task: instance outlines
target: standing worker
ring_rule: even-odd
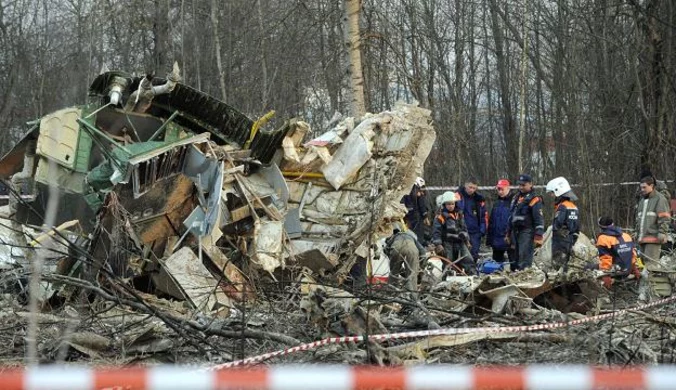
[[[508,230],[506,237],[507,242],[515,252],[515,263],[511,265],[511,270],[522,270],[528,267],[532,266],[534,250],[535,246],[539,247],[543,244],[544,224],[542,206],[543,202],[541,197],[533,192],[533,186],[532,177],[527,174],[521,174],[518,179],[519,191],[514,197],[511,203]]]
[[[469,242],[469,238],[464,221],[464,216],[456,206],[457,198],[457,194],[453,192],[447,191],[441,197],[441,209],[439,214],[434,221],[432,237],[432,243],[436,245],[435,252],[440,255],[444,256],[451,261],[458,261],[459,265],[463,268],[466,274],[471,275],[476,273],[476,266],[471,254],[467,249]]]
[[[425,244],[424,229],[424,221],[428,216],[429,210],[427,197],[427,193],[425,189],[425,180],[421,177],[417,177],[410,193],[402,198],[401,203],[403,203],[407,209],[407,213],[405,216],[405,220],[409,229],[415,233],[416,237],[420,243]]]
[[[614,225],[612,218],[608,217],[602,217],[598,220],[598,224],[601,230],[597,238],[596,246],[599,252],[599,262],[598,269],[609,272],[615,267],[618,271],[615,276],[623,278],[631,274],[638,280],[640,277],[640,272],[637,265],[637,256],[634,243],[630,235],[623,232],[621,228]],[[613,280],[610,275],[604,275],[602,279],[604,287],[610,288],[613,282]]]
[[[493,252],[492,258],[496,261],[502,263],[505,259],[506,252],[510,263],[514,262],[514,257],[513,252],[510,248],[506,240],[506,236],[509,229],[510,206],[512,201],[513,195],[510,190],[510,183],[507,179],[502,179],[497,182],[496,186],[497,198],[493,204],[489,219],[487,235],[487,245],[491,247]]]
[[[488,222],[488,217],[486,209],[484,196],[477,191],[478,187],[478,181],[474,178],[469,178],[459,190],[457,193],[459,201],[458,208],[463,213],[471,246],[471,254],[475,262],[479,257],[479,252],[482,237],[486,235],[486,229]]]
[[[671,218],[669,203],[665,196],[655,189],[656,183],[654,176],[648,176],[641,179],[640,184],[640,188],[641,196],[638,203],[637,210],[636,224],[637,240],[641,252],[648,260],[659,261],[661,249],[661,245],[667,242],[667,235],[669,230],[670,216]]]
[[[568,181],[563,177],[558,177],[549,181],[546,186],[546,192],[552,194],[555,198],[555,214],[552,226],[552,265],[555,270],[563,267],[563,273],[566,273],[573,247],[579,235],[579,223],[580,214],[578,208],[574,203],[578,199],[572,190]]]

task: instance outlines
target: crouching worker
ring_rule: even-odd
[[[598,236],[596,245],[599,252],[599,262],[598,269],[603,271],[612,272],[616,278],[625,278],[629,275],[634,275],[635,279],[640,279],[640,272],[637,265],[637,258],[635,245],[630,235],[623,232],[621,228],[615,226],[611,217],[601,217],[598,222],[601,231]],[[604,275],[602,279],[604,287],[609,288],[613,282],[611,275]]]
[[[462,267],[466,274],[471,275],[476,273],[476,266],[469,250],[469,236],[463,218],[461,211],[456,208],[457,196],[455,193],[449,191],[444,193],[441,197],[441,209],[434,221],[432,237],[432,243],[436,246],[435,251],[438,255],[443,256],[452,261],[458,261],[458,266]]]
[[[408,230],[404,231],[399,224],[395,224],[392,236],[388,237],[385,242],[385,248],[384,250],[390,261],[390,269],[391,275],[405,280],[405,288],[409,291],[413,292],[417,291],[420,266],[420,260],[427,254],[424,248],[418,241],[414,235]]]

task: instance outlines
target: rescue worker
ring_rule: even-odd
[[[484,196],[477,191],[478,185],[478,180],[474,178],[469,178],[459,190],[457,193],[459,201],[457,207],[463,214],[466,227],[471,245],[471,253],[474,260],[478,260],[482,237],[486,235],[486,230],[488,222],[488,217],[486,209]]]
[[[496,186],[497,198],[493,204],[489,219],[487,235],[487,245],[492,248],[492,258],[500,263],[504,262],[506,252],[510,263],[514,260],[513,252],[510,248],[505,238],[509,229],[508,225],[510,212],[510,206],[512,201],[513,195],[510,190],[510,183],[507,179],[502,179],[497,182]]]
[[[513,198],[510,207],[508,230],[506,237],[507,242],[514,251],[515,262],[511,266],[511,270],[522,270],[531,266],[533,261],[534,247],[539,247],[543,244],[544,225],[542,209],[543,202],[541,197],[533,192],[533,186],[532,177],[527,174],[521,174],[518,179],[519,191]]]
[[[599,252],[599,260],[598,269],[609,272],[616,268],[617,270],[616,276],[623,278],[631,274],[638,280],[640,277],[640,272],[637,265],[637,255],[635,245],[630,235],[623,232],[621,228],[614,225],[612,218],[608,217],[602,217],[598,220],[598,224],[601,230],[597,237],[596,246]],[[604,287],[610,288],[613,282],[611,275],[604,275],[602,279]]]
[[[669,231],[670,216],[670,209],[668,200],[656,188],[656,182],[654,176],[646,176],[640,180],[640,187],[641,197],[638,203],[637,210],[636,223],[637,241],[641,252],[648,260],[659,261],[661,249],[661,245],[667,242],[667,235]]]
[[[430,212],[428,204],[427,195],[425,188],[425,180],[421,177],[417,177],[409,195],[404,195],[401,201],[407,209],[407,213],[404,219],[409,229],[413,231],[420,243],[425,243],[424,230],[424,222]]]
[[[408,291],[413,292],[417,291],[419,273],[421,260],[426,254],[424,247],[420,244],[414,235],[410,230],[404,230],[398,223],[394,224],[393,234],[385,240],[385,246],[384,251],[390,261],[390,269],[391,275],[405,279],[405,286]]]
[[[555,213],[552,228],[552,265],[555,270],[563,267],[563,272],[566,273],[573,247],[579,235],[580,217],[580,213],[578,208],[574,202],[578,200],[577,196],[573,192],[568,181],[563,177],[558,177],[549,181],[546,186],[546,192],[555,196]]]
[[[438,254],[443,256],[452,261],[457,261],[459,266],[462,267],[466,274],[471,275],[476,273],[476,268],[475,263],[467,247],[469,245],[469,236],[464,221],[463,215],[456,206],[457,200],[457,194],[449,191],[441,195],[441,209],[434,221],[432,237],[432,243],[436,246],[435,251]]]

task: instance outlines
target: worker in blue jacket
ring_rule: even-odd
[[[486,244],[492,248],[493,252],[492,258],[496,261],[503,263],[505,258],[506,253],[511,264],[514,259],[513,252],[510,247],[505,238],[509,229],[509,225],[510,207],[513,195],[510,189],[510,182],[505,179],[500,179],[496,185],[497,197],[493,204],[489,219]]]
[[[470,240],[471,246],[471,254],[474,260],[478,260],[482,237],[486,235],[486,231],[488,222],[488,216],[485,205],[485,197],[477,191],[478,187],[478,181],[474,178],[469,178],[459,190],[457,193],[459,201],[457,207],[463,214],[465,223]]]

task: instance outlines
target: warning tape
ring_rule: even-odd
[[[519,326],[491,327],[465,328],[450,328],[372,335],[368,335],[368,340],[379,342],[391,340],[472,333],[488,333],[492,334],[503,333],[526,332],[559,328],[578,325],[586,323],[608,319],[636,310],[641,310],[665,304],[676,300],[675,296],[628,308],[619,310],[608,313],[565,322]],[[295,353],[309,350],[331,344],[357,343],[365,341],[366,336],[354,336],[332,337],[268,353],[204,368],[203,371],[211,371],[257,363],[276,357],[289,355]]]
[[[334,390],[415,389],[466,389],[530,389],[534,390],[591,389],[629,389],[672,390],[676,381],[676,366],[635,367],[628,369],[607,369],[585,366],[478,367],[445,365],[430,365],[407,367],[361,367],[320,365],[290,366],[282,365],[197,373],[185,367],[165,366],[125,369],[97,369],[74,367],[42,366],[25,370],[14,370],[0,371],[0,388],[7,390],[93,390],[97,389],[154,390],[182,390],[187,389],[212,390],[235,389],[304,390],[327,389]]]

